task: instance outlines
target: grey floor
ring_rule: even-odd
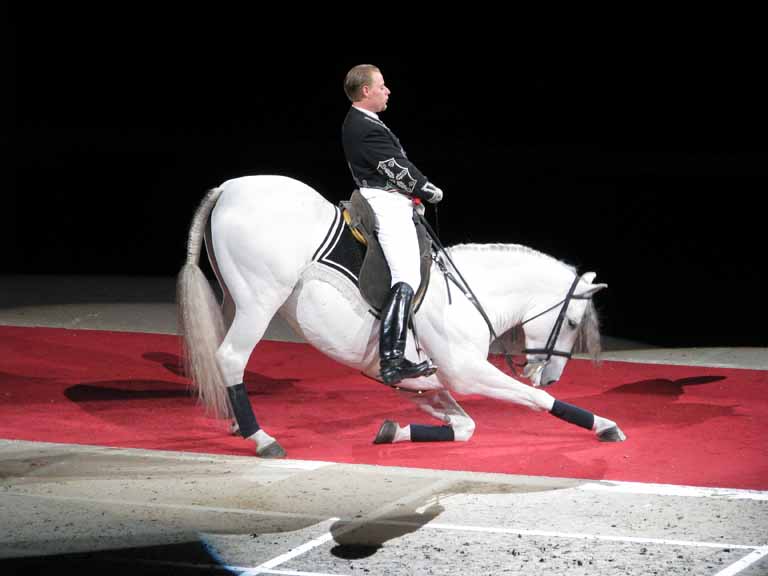
[[[476,574],[661,575],[754,576],[768,574],[768,492],[601,481],[439,471],[290,460],[264,461],[254,457],[233,457],[6,440],[0,440],[0,574],[33,574],[67,570],[79,573],[154,574],[232,573],[302,575],[385,574]],[[173,278],[0,276],[0,324],[176,333]],[[662,349],[617,338],[605,338],[606,358],[632,361],[768,369],[767,349]],[[275,320],[267,336],[279,340],[296,339],[286,326]]]

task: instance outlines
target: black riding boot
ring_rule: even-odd
[[[404,379],[414,378],[431,375],[436,371],[436,367],[428,360],[415,364],[405,358],[406,340],[412,300],[414,295],[413,289],[406,283],[400,282],[392,287],[386,303],[382,311],[380,331],[380,374],[383,381],[388,384],[394,384]]]

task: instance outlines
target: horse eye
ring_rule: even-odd
[[[578,325],[578,323],[571,319],[568,319],[568,325],[570,329],[576,329]]]

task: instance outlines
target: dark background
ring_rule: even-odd
[[[544,38],[525,44],[474,30],[474,40],[441,32],[441,41],[397,42],[365,26],[339,32],[296,29],[285,20],[261,21],[256,32],[249,21],[207,21],[207,15],[104,13],[59,8],[57,13],[23,14],[10,7],[4,37],[8,153],[14,169],[7,170],[4,217],[4,272],[19,274],[101,274],[174,276],[183,262],[189,220],[206,189],[232,177],[277,172],[305,181],[335,203],[353,189],[340,145],[340,126],[348,106],[342,88],[344,74],[355,63],[379,65],[393,94],[382,119],[398,134],[411,160],[446,193],[437,218],[443,242],[509,242],[529,245],[598,275],[610,287],[597,298],[606,334],[667,346],[767,346],[764,277],[764,132],[756,128],[764,107],[757,88],[766,69],[756,64],[754,47],[735,30],[711,30],[693,39],[674,31],[675,40],[661,45],[652,32],[622,44],[620,30],[610,41],[590,35],[553,43]]]

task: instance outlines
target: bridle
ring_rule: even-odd
[[[521,364],[516,364],[511,353],[506,348],[503,341],[499,341],[504,349],[504,357],[507,364],[516,376],[519,376],[517,369],[528,367],[527,373],[543,369],[549,362],[553,356],[563,357],[569,359],[573,356],[571,351],[557,350],[555,347],[565,320],[568,307],[571,300],[591,300],[591,295],[576,295],[575,290],[582,278],[577,274],[565,297],[553,305],[539,313],[519,323],[521,327],[534,320],[561,306],[557,319],[553,325],[544,348],[523,348],[522,353],[526,355],[538,355],[538,359],[532,362],[527,361]],[[536,365],[533,370],[529,370],[532,364]]]
[[[568,306],[571,300],[589,300],[592,296],[578,295],[574,294],[576,287],[581,279],[577,274],[566,296],[557,303],[536,315],[523,321],[520,325],[521,326],[549,312],[562,304],[562,307],[554,324],[544,348],[539,348],[531,349],[527,348],[523,350],[523,354],[546,354],[546,363],[550,360],[552,356],[559,356],[571,359],[572,353],[554,349],[559,336],[565,317]]]

